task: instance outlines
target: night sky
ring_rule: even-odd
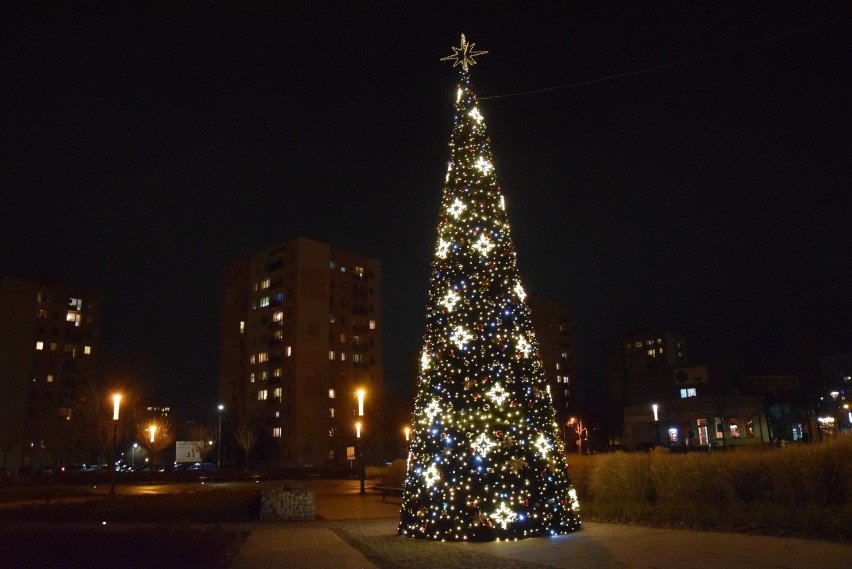
[[[438,60],[459,44],[460,32],[487,54],[471,69],[493,145],[525,288],[567,305],[575,315],[581,386],[601,385],[603,340],[639,328],[668,329],[686,338],[692,363],[719,357],[741,357],[755,373],[798,373],[818,354],[852,351],[852,11],[847,3],[793,2],[493,2],[251,3],[238,10],[203,8],[102,13],[8,6],[0,17],[0,133],[0,274],[46,273],[104,294],[102,357],[105,380],[134,385],[177,406],[216,401],[220,271],[227,261],[302,234],[378,258],[383,266],[386,384],[410,389],[405,359],[420,347],[458,69]]]

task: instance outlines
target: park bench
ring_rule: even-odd
[[[403,488],[401,487],[391,486],[380,485],[376,486],[373,486],[373,489],[380,492],[382,496],[382,500],[385,501],[386,496],[402,496]]]

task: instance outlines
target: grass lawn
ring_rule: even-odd
[[[79,488],[52,488],[50,503],[45,499],[10,504],[15,497],[2,496],[7,503],[0,507],[0,569],[95,567],[119,567],[123,569],[160,568],[164,567],[226,569],[231,566],[250,529],[245,523],[258,521],[259,490],[253,487],[226,490],[190,491],[164,495],[118,496],[92,495]],[[25,491],[17,500],[29,500],[40,497],[39,489]]]

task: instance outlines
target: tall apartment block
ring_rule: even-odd
[[[574,331],[570,314],[567,308],[530,292],[528,301],[532,315],[532,321],[539,344],[546,377],[557,414],[557,422],[563,426],[570,417],[576,413],[576,393],[577,363]]]
[[[222,311],[220,393],[228,423],[233,430],[244,424],[259,430],[261,442],[255,452],[258,460],[280,467],[308,466],[337,469],[348,465],[347,449],[356,445],[355,422],[361,421],[363,441],[369,446],[380,440],[379,409],[370,404],[381,400],[382,370],[380,261],[366,256],[333,248],[329,244],[298,236],[266,251],[232,261],[225,267]],[[357,389],[365,389],[364,417],[358,418]]]
[[[0,469],[15,471],[22,468],[36,470],[61,464],[90,462],[92,458],[92,441],[85,439],[84,414],[96,404],[98,361],[101,299],[97,293],[69,286],[49,279],[9,277],[0,278]]]

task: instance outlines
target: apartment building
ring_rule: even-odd
[[[89,462],[93,457],[93,441],[86,437],[85,417],[88,410],[90,421],[98,403],[95,399],[98,366],[101,298],[97,292],[78,288],[47,278],[27,278],[4,276],[0,278],[0,469],[36,471],[64,464]]]
[[[350,464],[346,452],[355,446],[355,422],[361,421],[363,442],[367,447],[380,439],[378,410],[370,401],[379,402],[382,387],[381,297],[380,262],[365,255],[333,248],[329,244],[301,236],[255,254],[234,260],[225,267],[221,327],[220,395],[227,424],[233,433],[245,427],[255,428],[261,437],[255,453],[257,460],[278,467],[309,466],[338,469]],[[359,418],[356,390],[365,390],[364,416]]]

